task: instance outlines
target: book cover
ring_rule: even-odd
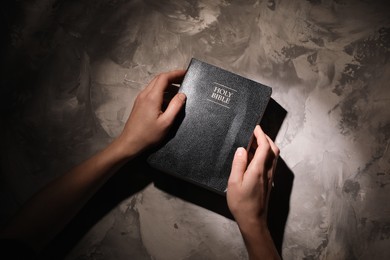
[[[187,98],[184,110],[177,127],[172,129],[168,140],[148,157],[148,163],[154,168],[163,172],[171,174],[219,193],[225,193],[235,151],[239,147],[249,148],[255,126],[259,123],[269,101],[272,88],[193,58],[178,92],[186,93]]]

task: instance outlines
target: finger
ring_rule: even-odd
[[[268,141],[271,147],[273,155],[272,162],[272,168],[269,172],[268,170],[268,179],[271,186],[272,180],[273,180],[276,167],[276,166],[278,162],[279,152],[280,152],[278,147],[276,145],[268,135],[266,135]]]
[[[171,125],[179,112],[182,108],[185,102],[186,98],[185,94],[183,93],[177,93],[169,103],[168,107],[166,108],[165,112],[160,115],[159,120],[163,121],[167,126]]]
[[[164,73],[163,73],[157,76],[156,81],[151,90],[150,94],[162,95],[162,94],[168,87],[170,85],[174,83],[181,83],[185,75],[186,71],[187,70],[174,70],[176,71],[172,71]]]
[[[252,160],[258,146],[257,144],[257,140],[254,140],[257,138],[254,138],[256,137],[252,138],[251,144],[249,149],[248,156],[248,161],[250,162]]]
[[[167,88],[166,88],[164,92],[166,96],[167,95],[170,94],[172,99],[174,95],[177,94],[180,86],[177,85],[179,84],[169,84]]]
[[[266,135],[266,137],[274,154],[276,158],[277,157],[278,157],[280,152],[279,149],[268,135]]]
[[[178,71],[174,71],[163,73],[158,75],[154,84],[147,94],[147,95],[152,102],[156,104],[162,104],[163,102],[164,91],[173,83],[176,83],[181,82],[185,74],[185,70],[176,70]]]
[[[233,159],[231,172],[229,177],[228,184],[241,184],[242,182],[243,176],[247,166],[247,153],[244,147],[239,147],[236,151]]]
[[[170,84],[165,91],[163,97],[162,111],[164,112],[168,106],[170,102],[175,96],[178,92],[179,88],[177,85]]]
[[[149,94],[154,88],[157,82],[158,83],[163,77],[163,79],[162,83],[167,85],[168,86],[163,85],[166,87],[170,86],[173,83],[180,83],[182,80],[186,72],[186,70],[175,70],[173,71],[162,73],[154,77],[152,80],[144,89],[145,94]],[[166,78],[168,78],[167,82],[164,83],[164,82]]]
[[[143,92],[145,92],[145,94],[149,93],[154,86],[157,80],[158,76],[158,75],[154,77],[150,82],[144,89]]]
[[[248,167],[248,170],[262,174],[262,170],[264,170],[264,166],[267,159],[270,148],[270,145],[266,137],[266,136],[259,126],[256,126],[254,133],[258,146],[251,162]]]

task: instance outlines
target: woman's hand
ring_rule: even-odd
[[[171,83],[180,83],[185,74],[185,70],[179,70],[158,75],[150,83],[138,96],[128,120],[121,135],[104,149],[82,163],[76,166],[68,172],[50,182],[38,192],[21,208],[19,212],[0,233],[0,238],[19,240],[38,252],[43,249],[63,228],[96,192],[115,172],[120,167],[133,157],[146,148],[160,141],[165,135],[185,101],[185,94],[177,94],[170,102],[166,110],[162,112],[162,107],[164,92]]]
[[[153,79],[144,90],[140,92],[136,99],[131,113],[126,123],[123,131],[118,139],[123,149],[124,154],[128,157],[131,157],[141,152],[147,148],[161,141],[166,134],[173,122],[176,116],[182,108],[185,102],[186,98],[185,94],[181,93],[177,93],[172,99],[164,112],[162,110],[164,91],[173,83],[181,83],[186,72],[185,70],[177,70],[160,74]]]
[[[272,184],[273,174],[276,166],[279,150],[269,137],[263,132],[259,126],[256,126],[254,133],[257,143],[257,147],[252,159],[248,166],[248,152],[243,148],[238,148],[235,154],[228,183],[227,198],[229,208],[237,222],[247,247],[249,255],[251,259],[278,259],[279,257],[268,230],[267,223],[267,213],[269,197]]]

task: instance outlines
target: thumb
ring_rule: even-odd
[[[234,157],[232,165],[231,173],[229,179],[229,184],[234,184],[241,183],[243,178],[243,175],[246,169],[247,165],[247,154],[246,150],[242,147],[239,147],[236,151]]]
[[[179,112],[183,106],[186,100],[186,95],[183,93],[177,93],[172,99],[169,104],[164,113],[160,115],[161,119],[161,120],[165,121],[168,125],[171,125],[173,122],[176,116]]]

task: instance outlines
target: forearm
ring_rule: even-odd
[[[54,180],[30,199],[3,232],[2,237],[20,239],[38,251],[44,247],[52,238],[60,232],[63,228],[94,194],[112,175],[116,170],[135,155],[135,153],[124,153],[119,139],[117,139],[105,149],[60,177]]]
[[[185,70],[178,70],[161,74],[155,77],[137,97],[132,110],[120,137],[105,149],[64,175],[53,181],[29,200],[7,227],[0,234],[0,238],[17,239],[21,240],[36,250],[40,250],[62,229],[90,198],[112,175],[119,167],[144,150],[156,144],[164,138],[175,118],[184,105],[186,97],[183,93],[176,94],[164,111],[161,110],[165,90],[172,84],[181,82],[185,74]]]
[[[281,259],[276,249],[271,236],[267,227],[266,224],[252,223],[254,224],[246,223],[246,225],[239,225],[248,253],[249,259],[253,260],[264,259]]]

